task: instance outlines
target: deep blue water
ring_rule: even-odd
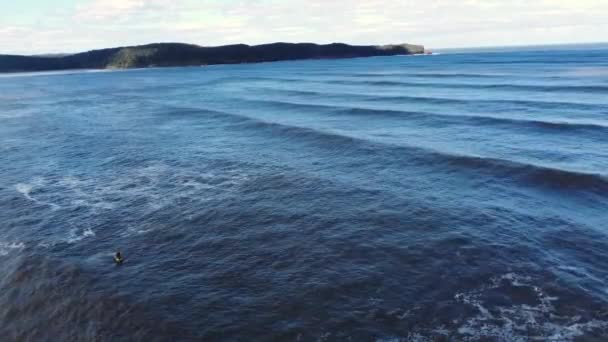
[[[608,332],[608,48],[563,49],[272,63],[265,64],[52,74],[11,75],[0,78],[0,336],[2,341],[119,341],[225,340],[230,341],[478,341],[606,341]],[[120,248],[127,260],[120,268],[112,264],[112,253]]]

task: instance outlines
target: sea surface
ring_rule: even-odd
[[[100,72],[77,72],[3,75],[0,81],[0,341],[608,341],[608,45],[408,56]],[[114,264],[111,256],[119,248],[127,259],[121,267]]]

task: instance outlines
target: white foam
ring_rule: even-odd
[[[27,199],[32,202],[43,205],[49,206],[53,211],[57,210],[61,208],[60,206],[54,203],[49,202],[41,201],[33,197],[31,194],[35,187],[44,185],[44,180],[41,178],[35,178],[31,184],[25,183],[19,183],[15,185],[16,191],[20,193]]]
[[[104,191],[95,188],[92,183],[72,176],[66,176],[60,182],[60,184],[68,188],[75,195],[71,202],[72,206],[83,206],[97,209],[110,210],[115,208],[115,205],[103,199]]]
[[[152,231],[155,230],[151,228],[145,229],[139,229],[131,227],[128,227],[127,230],[128,233],[136,234],[144,234]],[[126,234],[128,235],[130,234]]]
[[[38,247],[46,248],[50,248],[56,245],[56,242],[52,241],[43,241],[38,244]]]
[[[492,279],[490,284],[470,292],[455,294],[455,300],[473,306],[478,309],[478,314],[466,320],[458,329],[459,334],[466,336],[465,340],[476,340],[492,338],[502,341],[530,341],[530,330],[539,335],[533,337],[537,340],[570,341],[593,329],[608,329],[608,321],[591,320],[586,322],[580,322],[581,316],[564,317],[559,315],[553,304],[558,298],[547,295],[539,286],[532,285],[532,278],[511,273]],[[538,304],[534,305],[526,304],[515,304],[505,307],[497,307],[492,311],[485,307],[483,297],[486,290],[498,288],[506,280],[511,286],[526,287],[534,293]]]
[[[4,256],[8,255],[11,251],[17,250],[21,250],[25,248],[25,244],[22,242],[16,243],[12,243],[0,242],[0,256]]]
[[[568,271],[583,272],[584,270],[583,268],[574,266],[562,265],[560,265],[556,268]]]
[[[411,342],[426,342],[431,341],[431,339],[422,335],[419,333],[412,333],[407,336],[406,341]]]
[[[487,340],[508,342],[541,341],[573,341],[592,331],[598,330],[604,332],[608,330],[608,321],[596,319],[586,319],[578,315],[568,315],[559,311],[554,304],[559,298],[546,294],[541,286],[535,285],[532,277],[519,275],[515,273],[508,273],[491,279],[488,283],[469,291],[458,292],[454,295],[455,305],[468,305],[477,309],[473,316],[453,320],[449,327],[439,326],[428,329],[414,329],[406,336],[398,340],[411,341],[431,341],[442,340],[450,336],[459,341],[483,341]],[[530,303],[515,303],[504,305],[491,305],[493,293],[502,292],[510,287],[517,287],[528,291],[532,297]],[[392,315],[402,311],[393,310]]]
[[[35,201],[30,195],[31,191],[33,190],[33,186],[30,184],[29,184],[20,183],[15,186],[17,191],[23,195],[29,200],[31,201]]]
[[[89,228],[80,231],[80,235],[78,230],[79,229],[75,228],[70,230],[68,237],[66,240],[69,243],[75,243],[81,241],[86,238],[96,236],[95,232]]]
[[[141,215],[150,215],[167,207],[186,202],[195,205],[235,192],[239,185],[249,180],[250,176],[237,169],[224,170],[216,172],[206,170],[201,172],[195,169],[175,167],[159,162],[134,168],[118,177],[106,179],[84,177],[76,175],[66,175],[58,180],[43,178],[37,178],[15,185],[15,189],[31,202],[48,205],[55,210],[62,208],[58,205],[50,202],[50,199],[61,196],[61,206],[68,208],[79,208],[88,220],[97,215],[106,215],[106,212],[121,207],[127,207],[133,203],[142,205]],[[69,230],[68,242],[74,243],[93,235],[79,229]],[[137,229],[126,229],[123,234],[141,234],[151,232],[153,228]],[[192,215],[184,212],[184,219],[192,220]]]

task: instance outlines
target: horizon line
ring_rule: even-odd
[[[219,45],[202,45],[194,43],[172,41],[174,42],[164,41],[166,42],[153,42],[140,44],[105,47],[86,50],[82,50],[77,52],[53,52],[30,54],[6,53],[0,52],[0,55],[11,56],[9,55],[33,57],[40,56],[64,55],[66,56],[93,51],[109,49],[123,48],[143,46],[158,44],[177,44],[192,45],[202,47],[218,47],[240,45],[255,46],[281,43],[294,44],[315,44],[320,45],[339,44],[356,45],[365,46],[366,44],[352,44],[340,42],[327,43],[299,42],[292,42],[278,41],[269,43],[253,44],[242,43]],[[474,46],[452,47],[435,47],[431,48],[423,44],[407,43],[377,44],[368,44],[370,46],[396,45],[405,44],[422,46],[429,51],[448,51],[465,50],[488,49],[530,48],[541,47],[579,46],[598,45],[608,44],[608,41],[598,42],[562,43],[550,43],[528,44],[520,45],[516,44],[512,45],[486,45]]]

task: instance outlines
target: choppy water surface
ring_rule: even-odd
[[[533,51],[293,62],[267,64],[42,75],[13,75],[0,79],[0,332],[3,340],[195,340],[528,341],[606,341],[608,332],[608,49]],[[120,268],[112,263],[111,255],[119,247],[128,259]]]

